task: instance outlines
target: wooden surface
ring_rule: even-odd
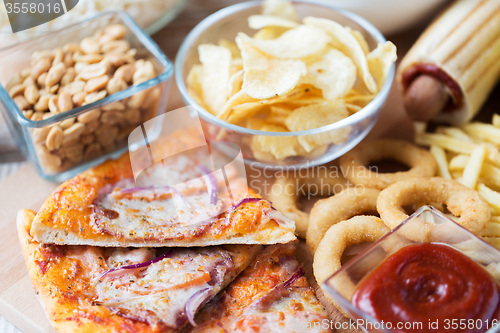
[[[3,209],[0,210],[0,262],[2,266],[0,273],[0,315],[12,323],[25,333],[54,332],[36,298],[23,261],[15,227],[15,219],[18,209],[29,208],[36,211],[57,185],[43,180],[36,173],[31,165],[26,164],[19,170],[0,183],[0,200]],[[174,59],[178,48],[187,33],[200,21],[208,15],[219,9],[230,5],[237,1],[223,0],[193,0],[186,10],[168,26],[157,33],[153,37],[169,58]],[[397,89],[393,87],[390,97],[377,124],[370,137],[382,136],[412,138],[412,128],[411,123],[402,110],[402,102]],[[419,27],[395,36],[388,36],[398,47],[399,58],[403,55],[425,26],[423,22]],[[9,140],[4,128],[0,127],[0,163],[8,161],[16,161],[22,159]],[[314,284],[310,259],[303,243],[300,248],[298,257],[304,264],[310,282]],[[173,84],[168,110],[175,109],[183,105],[175,84]],[[498,87],[487,108],[492,110],[500,104]],[[335,310],[329,307],[332,320],[346,320]]]

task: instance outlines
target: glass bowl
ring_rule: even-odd
[[[175,64],[175,78],[184,102],[189,105],[193,105],[198,112],[203,123],[207,140],[217,140],[228,141],[238,144],[241,148],[246,163],[265,168],[288,168],[309,167],[326,163],[341,156],[358,144],[369,132],[373,127],[387,98],[393,79],[395,66],[393,64],[382,88],[375,98],[366,106],[356,113],[338,122],[314,129],[294,132],[269,132],[250,129],[231,124],[216,117],[202,107],[189,95],[186,85],[186,79],[190,69],[194,65],[200,63],[197,48],[200,43],[216,43],[222,38],[233,41],[239,31],[251,34],[256,32],[248,27],[247,18],[251,15],[260,14],[262,2],[258,1],[251,1],[238,4],[225,8],[211,15],[198,24],[189,34],[182,44],[177,54]],[[326,135],[341,135],[345,138],[342,144],[330,144],[325,150],[304,156],[289,157],[283,160],[269,159],[264,159],[253,154],[250,145],[253,139],[258,136],[265,141],[269,138],[310,136],[319,134]],[[367,40],[370,49],[374,49],[378,44],[386,41],[383,35],[369,22],[357,15],[322,2],[311,1],[305,2],[293,1],[301,18],[308,16],[312,16],[331,19],[343,25],[359,30]]]
[[[352,304],[351,299],[357,286],[367,275],[388,257],[403,247],[418,243],[438,243],[448,245],[463,253],[490,272],[494,279],[500,282],[500,251],[453,221],[449,217],[432,207],[423,206],[397,227],[351,260],[323,283],[322,287],[351,319],[361,324],[363,330],[367,332],[380,332],[389,333],[393,332],[381,323]],[[500,321],[487,331],[489,333],[500,331]]]
[[[131,131],[144,122],[156,116],[165,110],[173,72],[173,65],[149,36],[145,34],[125,12],[112,11],[101,13],[90,19],[65,28],[13,46],[0,51],[0,59],[5,66],[0,67],[0,110],[4,116],[10,133],[23,155],[36,166],[38,172],[43,178],[53,181],[61,181],[69,178],[92,166],[99,164],[107,159],[118,157],[127,150],[127,140]],[[58,48],[70,42],[79,41],[112,23],[121,23],[128,28],[126,38],[132,48],[137,49],[136,59],[147,59],[152,63],[156,73],[155,77],[93,102],[37,121],[26,118],[4,87],[11,76],[31,66],[30,57],[34,51]],[[66,127],[61,124],[66,120],[72,124],[82,124],[76,117],[92,112],[101,108],[101,116],[96,120],[89,123],[84,122],[83,132],[77,125],[78,131],[70,131],[66,133]],[[59,149],[48,150],[46,143],[49,131],[56,125],[64,129],[64,139]],[[127,102],[138,93],[152,103],[144,103],[134,108]],[[102,117],[108,110],[118,117]],[[68,140],[64,140],[68,133]]]

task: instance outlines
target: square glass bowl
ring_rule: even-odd
[[[173,72],[173,64],[153,41],[137,25],[126,13],[119,11],[102,12],[88,20],[16,45],[0,50],[0,61],[4,64],[0,68],[0,109],[5,119],[11,135],[24,156],[35,165],[39,174],[48,180],[57,181],[65,180],[90,167],[101,163],[108,158],[116,158],[126,151],[128,136],[133,129],[165,110]],[[30,56],[36,51],[55,49],[71,42],[79,42],[84,38],[104,29],[108,24],[125,24],[127,31],[125,39],[129,42],[130,48],[138,50],[134,58],[150,60],[154,68],[156,76],[141,83],[136,84],[98,100],[52,116],[45,119],[36,121],[26,118],[4,87],[12,76],[31,66]],[[46,145],[48,133],[55,126],[60,126],[64,131],[62,143],[58,149],[49,150]],[[100,113],[98,120],[90,122],[78,122],[78,116]],[[142,103],[129,103],[133,97]],[[68,131],[75,124],[84,124],[83,128],[79,125]],[[102,117],[107,111],[115,113]]]
[[[314,129],[296,132],[274,132],[255,130],[231,124],[216,117],[197,103],[190,95],[187,89],[186,80],[192,66],[200,63],[197,46],[204,43],[217,44],[220,39],[234,40],[238,32],[243,32],[252,36],[256,31],[248,27],[247,20],[249,16],[262,13],[262,1],[250,1],[233,5],[223,9],[211,15],[198,24],[185,39],[177,54],[175,64],[175,71],[176,81],[183,99],[186,104],[194,106],[201,117],[207,139],[227,141],[238,144],[242,151],[246,163],[264,168],[271,168],[275,169],[309,167],[326,163],[344,154],[358,144],[369,132],[373,127],[388,96],[393,81],[395,64],[391,66],[384,85],[374,99],[366,106],[354,114],[338,122]],[[384,36],[369,22],[357,15],[341,9],[325,1],[309,0],[311,1],[292,1],[301,19],[307,16],[331,19],[344,26],[348,26],[361,32],[366,39],[371,50],[375,49],[377,44],[386,42]],[[308,153],[303,153],[299,156],[293,156],[278,160],[268,153],[258,154],[252,149],[252,142],[261,142],[268,143],[277,140],[287,141],[290,137],[311,140],[311,136],[317,136],[338,138],[337,143],[317,148]]]
[[[423,206],[397,227],[351,260],[338,271],[324,282],[323,288],[352,320],[362,323],[370,323],[362,327],[367,332],[380,332],[389,333],[393,332],[372,317],[356,307],[351,303],[351,299],[358,285],[368,274],[388,257],[403,247],[418,243],[438,243],[448,245],[465,254],[487,270],[500,283],[500,251],[473,234],[433,207]],[[499,331],[500,323],[486,332],[490,333]]]

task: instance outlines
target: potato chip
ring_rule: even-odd
[[[284,32],[289,30],[288,28],[276,27],[266,27],[262,29],[261,29],[251,37],[258,40],[271,40],[276,38],[283,34]]]
[[[299,60],[290,60],[276,59],[265,54],[247,42],[252,39],[244,34],[239,34],[236,40],[242,54],[244,69],[244,80],[242,90],[246,92],[249,96],[258,99],[264,99],[282,95],[293,89],[299,81],[301,76],[306,74],[306,68],[304,63]]]
[[[271,106],[270,109],[269,114],[265,119],[266,122],[272,124],[283,126],[285,125],[285,122],[288,117],[293,111],[292,109],[289,109],[281,107]]]
[[[381,89],[389,72],[390,68],[397,58],[396,47],[392,42],[388,41],[384,43],[379,43],[376,49],[369,53],[367,56],[368,65],[371,73],[376,81],[379,90]]]
[[[362,33],[357,30],[351,29],[350,27],[346,27],[344,28],[352,34],[356,39],[360,45],[366,56],[370,51],[368,44]]]
[[[231,107],[225,118],[221,118],[227,121],[234,124],[238,124],[246,118],[254,115],[263,109],[268,107],[270,105],[300,98],[309,89],[309,86],[300,86],[296,87],[285,95],[262,100],[257,100],[253,99],[249,102],[240,103]],[[235,96],[239,94],[238,92]]]
[[[222,108],[219,113],[216,114],[217,117],[223,119],[227,118],[227,117],[230,112],[232,108],[240,104],[254,102],[257,100],[253,98],[252,98],[245,93],[245,92],[241,90],[235,94],[228,99]]]
[[[311,17],[307,17],[303,20],[305,24],[321,28],[333,37],[332,44],[338,49],[350,57],[357,66],[364,83],[371,93],[375,93],[378,91],[376,83],[369,70],[368,63],[363,49],[356,38],[343,26],[333,21],[326,19]]]
[[[292,21],[299,22],[298,14],[295,8],[292,3],[286,0],[264,0],[262,4],[263,8],[262,13],[264,15],[268,15],[281,17]]]
[[[287,119],[285,123],[287,127],[290,131],[302,131],[317,128],[334,123],[349,116],[347,109],[343,103],[338,102],[326,102],[310,105],[296,109],[293,112]],[[310,152],[319,146],[331,143],[339,144],[345,142],[349,135],[350,129],[345,129],[333,130],[322,133],[300,136],[298,139],[302,147],[308,152]]]
[[[294,28],[300,25],[295,22],[281,17],[268,15],[253,15],[248,18],[248,23],[250,28],[258,30],[267,27],[273,27]]]
[[[203,98],[202,86],[203,70],[203,66],[200,64],[193,66],[188,74],[187,79],[186,77],[187,88],[190,95],[198,104],[202,106],[204,105]]]
[[[331,39],[322,29],[316,27],[304,25],[301,25],[285,32],[277,38],[270,40],[265,40],[253,39],[249,37],[246,41],[266,54],[277,58],[296,59],[306,57],[315,53],[319,52],[325,48],[327,44]],[[238,35],[245,35],[241,33]]]
[[[359,106],[354,104],[346,103],[345,102],[346,109],[347,107],[348,112],[352,114],[357,112],[363,108]]]
[[[217,113],[221,110],[228,98],[227,91],[227,86],[229,81],[231,57],[231,53],[230,50],[223,46],[218,46],[210,44],[202,44],[198,46],[200,58],[203,68],[202,92],[205,103],[213,113]]]
[[[297,137],[291,136],[277,136],[257,135],[252,138],[251,147],[253,154],[259,156],[259,159],[269,159],[269,155],[279,160],[285,159],[285,158],[298,155],[300,151],[300,146]],[[275,125],[266,125],[259,129],[262,131],[277,132],[287,132],[287,127]]]
[[[230,77],[228,85],[228,96],[230,97],[240,91],[243,83],[243,74],[244,74],[243,70],[239,70]]]
[[[239,49],[235,42],[230,41],[226,39],[221,39],[218,41],[218,45],[221,46],[225,47],[230,50],[233,60],[239,58],[241,58],[241,54]]]
[[[334,100],[343,97],[351,90],[355,83],[357,70],[355,65],[350,58],[341,52],[335,49],[330,49],[322,59],[307,66],[307,75],[303,78],[301,82],[313,84],[316,87],[322,90],[324,98],[330,100]]]
[[[372,101],[375,96],[373,95],[363,95],[358,93],[354,93],[356,94],[349,95],[343,98],[345,102],[345,103],[350,104],[356,105],[362,108],[364,107]]]

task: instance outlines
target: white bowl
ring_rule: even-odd
[[[399,32],[412,26],[433,13],[448,0],[323,0],[321,1],[353,12],[361,16],[366,19],[374,25],[384,34],[390,34]]]

